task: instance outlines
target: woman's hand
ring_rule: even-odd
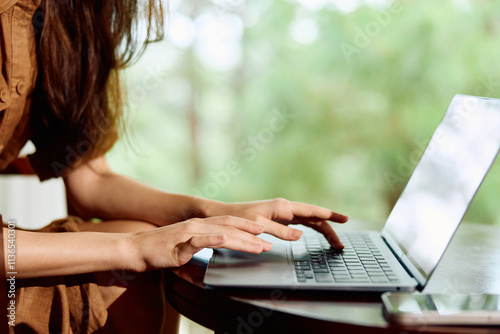
[[[193,219],[163,227],[137,233],[131,235],[132,248],[135,259],[131,269],[138,272],[163,268],[180,266],[188,262],[194,254],[204,248],[225,248],[257,254],[271,249],[272,244],[255,236],[264,231],[265,226],[249,220],[230,216],[222,216],[203,219]]]
[[[334,230],[328,222],[329,221],[340,223],[344,223],[348,220],[347,216],[332,211],[322,207],[296,202],[289,201],[285,199],[279,198],[278,199],[262,201],[238,203],[233,203],[211,202],[205,211],[210,215],[229,215],[250,220],[265,226],[264,232],[268,233],[285,240],[297,240],[302,236],[302,231],[286,226],[289,224],[302,224],[312,228],[325,235],[330,244],[337,249],[342,249],[343,246]]]

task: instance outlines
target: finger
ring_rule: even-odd
[[[180,251],[179,258],[183,258],[186,256],[193,257],[191,256],[200,251],[206,247],[216,247],[222,244],[227,241],[227,235],[223,234],[206,234],[204,235],[195,235],[190,238],[185,242],[182,245],[179,250]]]
[[[333,248],[338,249],[343,249],[344,247],[338,236],[334,230],[331,226],[327,221],[316,218],[308,218],[296,217],[291,221],[286,223],[292,223],[297,224],[299,223],[314,229],[319,232],[323,234]],[[279,222],[273,221],[269,221],[266,227],[266,232],[282,239],[289,240],[298,240],[301,236],[303,232],[299,230],[286,226]]]
[[[304,225],[314,229],[315,230],[323,234],[332,247],[340,250],[344,248],[344,246],[340,240],[338,236],[330,224],[326,221],[321,221],[323,222],[303,222]]]
[[[279,222],[287,224],[299,224],[312,223],[316,223],[326,221],[325,219],[314,217],[300,217],[296,216],[290,221],[285,222],[281,221],[277,221]]]
[[[251,244],[257,245],[261,246],[259,252],[263,251],[267,251],[271,249],[273,244],[260,238],[251,233],[245,231],[231,225],[219,224],[215,223],[213,219],[211,223],[206,222],[202,224],[197,223],[195,224],[196,230],[191,230],[191,233],[196,234],[223,234],[227,235],[229,243],[233,249],[236,247],[235,240],[244,243],[245,247]],[[262,229],[265,227],[263,225]]]
[[[330,218],[326,219],[333,222],[342,223],[346,223],[349,219],[349,217],[345,215],[335,212],[332,211],[331,214]]]
[[[250,253],[258,254],[265,250],[262,243],[256,243],[246,240],[235,238],[231,238],[229,237],[227,241],[220,245],[216,247],[210,247],[213,248],[223,248]],[[270,250],[270,245],[269,247],[267,250]]]
[[[265,232],[281,239],[288,240],[297,240],[301,237],[303,232],[297,229],[287,226],[286,223],[284,224],[262,217],[259,220],[259,222],[265,224]]]
[[[329,220],[340,223],[344,223],[348,221],[348,216],[343,215],[322,207],[307,204],[299,202],[290,202],[289,208],[292,210],[294,216],[298,217],[311,218],[317,218],[323,220]]]
[[[240,230],[232,226],[219,226],[229,236],[228,241],[224,245],[224,247],[236,250],[246,251],[253,252],[269,251],[272,247],[272,243],[262,239],[254,235]]]
[[[176,256],[177,265],[182,265],[188,262],[192,258],[194,254],[200,251],[206,247],[215,247],[223,243],[227,240],[227,236],[223,234],[214,234],[212,235],[197,235],[193,236],[187,240],[178,248],[178,252]]]
[[[219,246],[225,242],[226,242],[228,238],[227,235],[223,234],[207,234],[203,235],[196,235],[190,238],[186,243],[194,249],[201,249],[207,247],[215,247]]]
[[[237,238],[232,238],[224,234],[218,234],[214,235],[196,235],[192,237],[185,243],[186,251],[195,253],[205,247],[210,248],[225,248],[233,250],[242,251],[256,254],[261,253],[264,249],[263,244],[259,242],[254,242]]]
[[[212,217],[201,220],[202,222],[212,224],[224,226],[231,226],[243,231],[254,234],[259,234],[265,231],[265,226],[256,222],[247,219],[231,216],[218,216],[216,217]]]

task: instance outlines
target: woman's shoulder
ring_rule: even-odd
[[[42,0],[0,0],[0,132],[0,170],[4,169],[18,156],[19,152],[29,138],[30,128],[29,124],[32,95],[36,83],[37,69],[37,63],[35,55],[36,49],[36,44],[32,17]],[[22,11],[24,15],[11,15]]]

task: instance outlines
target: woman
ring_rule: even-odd
[[[279,199],[268,201],[228,204],[195,197],[159,191],[112,172],[103,156],[116,140],[121,118],[121,100],[119,92],[118,70],[126,65],[143,47],[138,45],[134,34],[139,15],[149,22],[147,39],[161,36],[163,24],[161,5],[152,0],[143,9],[133,0],[0,0],[0,53],[2,68],[0,79],[0,170],[4,170],[18,155],[27,140],[35,142],[36,152],[28,159],[41,180],[61,176],[65,181],[70,217],[53,223],[40,231],[16,231],[17,260],[16,327],[10,327],[10,332],[82,332],[153,333],[176,322],[165,318],[164,300],[161,291],[161,268],[183,265],[198,251],[205,247],[215,248],[220,247],[254,253],[268,251],[272,245],[256,236],[264,232],[288,240],[300,239],[301,232],[286,225],[300,222],[325,234],[333,247],[343,247],[327,220],[345,222],[347,217],[319,207]],[[93,218],[100,218],[102,223],[88,222]],[[78,232],[74,233],[44,233],[40,232]],[[7,240],[4,226],[4,246]]]

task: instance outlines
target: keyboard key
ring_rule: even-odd
[[[345,266],[339,266],[335,267],[330,267],[330,270],[333,272],[339,272],[343,271],[347,272],[349,271],[347,267]]]
[[[299,266],[295,266],[295,269],[298,270],[310,270],[311,268],[310,266],[300,265]]]
[[[368,265],[370,266],[364,266],[365,270],[368,271],[378,271],[382,272],[382,268],[381,268],[378,266],[372,266]]]
[[[364,264],[365,269],[381,269],[376,263],[376,265]]]
[[[322,261],[324,260],[324,256],[323,255],[317,256],[319,255],[312,255],[314,256],[310,256],[309,259],[311,261]]]
[[[340,280],[335,279],[335,282],[342,283],[370,283],[370,280],[366,279],[358,278],[352,278],[348,279],[338,279]]]
[[[388,279],[384,277],[372,277],[370,276],[371,281],[375,283],[387,283],[388,281]]]
[[[313,258],[317,258],[321,259],[324,258],[324,257],[323,253],[319,254],[313,253],[309,253],[309,257],[310,259]]]
[[[347,268],[348,266],[349,270],[356,269],[363,269],[363,266],[359,264],[347,264]]]
[[[327,262],[323,260],[319,261],[321,260],[314,260],[310,261],[311,263],[311,265],[326,265],[327,263]]]
[[[340,275],[334,274],[333,276],[336,281],[339,280],[346,280],[351,279],[351,276],[347,274],[348,275]]]
[[[358,251],[357,249],[357,254],[360,255],[370,255],[373,253],[367,249],[359,249]]]
[[[313,270],[316,269],[327,269],[328,267],[327,265],[323,264],[313,264],[312,266]]]
[[[357,274],[361,273],[366,274],[366,271],[362,269],[353,269],[348,271],[352,274]]]
[[[333,278],[331,274],[329,273],[316,273],[315,278],[316,278],[316,282],[322,283],[327,282],[333,282]]]
[[[344,257],[347,256],[356,256],[356,252],[354,251],[344,251],[341,253]]]
[[[344,262],[345,261],[341,260],[328,259],[327,262],[333,264],[343,264]]]
[[[344,268],[342,269],[347,269],[347,265],[345,264],[341,264],[337,263],[333,264],[329,263],[329,267],[333,269],[334,268],[339,269]]]
[[[368,279],[368,275],[365,273],[359,274],[355,273],[351,273],[351,277],[356,278],[364,278]]]
[[[345,259],[345,263],[348,264],[361,264],[361,262],[359,260],[355,259]]]

